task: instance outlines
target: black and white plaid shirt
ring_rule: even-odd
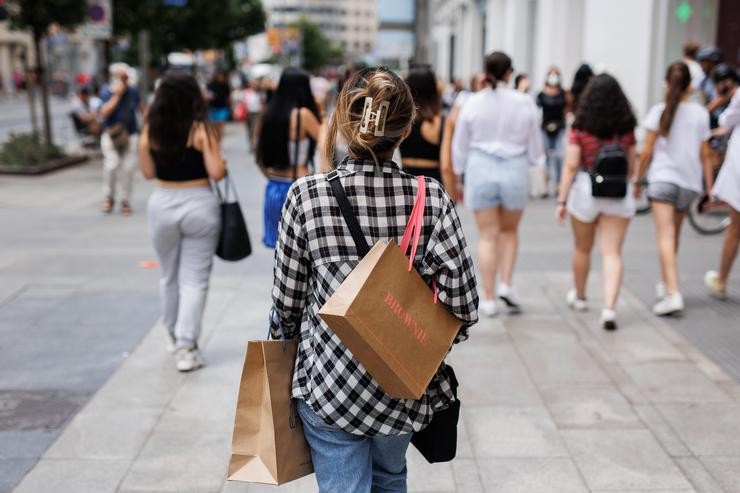
[[[281,324],[287,338],[300,338],[293,382],[292,397],[304,400],[327,422],[353,434],[369,436],[402,434],[420,430],[430,421],[434,411],[444,409],[454,400],[449,381],[440,368],[420,400],[394,399],[385,394],[378,384],[319,316],[318,311],[359,262],[359,255],[325,175],[314,175],[299,180],[291,187],[282,213],[275,259],[273,297],[274,309],[271,323],[272,337],[279,338]],[[427,178],[427,195],[422,234],[414,265],[428,285],[435,278],[439,292],[439,301],[464,323],[455,342],[468,339],[468,328],[477,322],[478,299],[474,269],[454,205],[438,182]],[[380,240],[392,238],[400,240],[412,210],[417,184],[416,178],[401,171],[395,163],[388,161],[377,167],[373,161],[350,159],[339,165],[337,171],[361,227],[370,245]]]

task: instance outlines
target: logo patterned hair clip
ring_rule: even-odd
[[[374,120],[375,124],[374,136],[385,136],[385,131],[386,121],[389,109],[389,101],[384,101],[380,102],[376,111],[372,111],[373,103],[373,98],[369,96],[365,98],[361,125],[359,129],[360,133],[368,133],[370,122]]]

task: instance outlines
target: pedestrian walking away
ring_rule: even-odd
[[[269,103],[259,132],[256,162],[268,181],[265,192],[264,211],[264,227],[263,244],[269,248],[274,248],[277,240],[277,233],[282,209],[290,187],[295,180],[309,173],[309,163],[313,158],[321,124],[319,112],[311,91],[309,75],[301,69],[289,67],[283,71],[276,91]]]
[[[442,181],[440,169],[440,152],[445,119],[442,115],[442,103],[437,84],[436,76],[432,70],[424,65],[412,69],[406,79],[418,110],[409,135],[400,145],[403,169],[407,172],[417,176],[422,175]]]
[[[684,301],[679,289],[677,260],[681,228],[690,205],[695,198],[705,190],[711,191],[713,182],[713,155],[709,144],[710,132],[710,115],[702,105],[690,101],[692,77],[688,66],[682,62],[677,62],[669,66],[665,78],[666,88],[664,101],[652,107],[643,121],[643,125],[647,131],[635,184],[635,194],[641,194],[641,181],[649,166],[647,194],[652,206],[652,212],[655,223],[661,269],[661,279],[656,286],[656,296],[658,300],[652,309],[656,315],[669,315],[681,312],[684,308]]]
[[[569,91],[566,92],[567,112],[572,115],[576,113],[580,99],[580,97],[589,81],[593,77],[594,73],[590,66],[584,63],[579,66],[574,75],[574,78]]]
[[[407,471],[405,455],[413,432],[425,428],[435,412],[445,409],[454,401],[449,376],[443,363],[420,400],[390,398],[317,313],[357,264],[361,257],[325,174],[300,178],[290,190],[280,224],[279,239],[276,249],[273,294],[274,308],[271,327],[273,337],[298,338],[298,350],[292,388],[311,453],[319,489],[323,493],[405,492]],[[360,70],[344,85],[328,127],[325,152],[331,160],[338,135],[348,146],[349,156],[338,165],[334,179],[340,180],[361,229],[369,244],[388,239],[401,239],[416,197],[417,180],[390,159],[402,140],[410,133],[415,111],[412,95],[403,80],[385,67]],[[428,285],[436,281],[440,302],[464,323],[455,341],[467,340],[469,327],[477,321],[477,293],[473,267],[454,205],[439,183],[427,178],[423,226],[416,259],[419,273]]]
[[[209,109],[209,116],[217,133],[219,141],[223,138],[224,124],[229,120],[230,114],[230,95],[231,91],[227,79],[227,71],[220,69],[217,70],[212,79],[206,86],[207,97]]]
[[[456,98],[451,110],[445,119],[443,134],[440,150],[440,170],[444,187],[456,203],[461,203],[463,200],[463,186],[462,181],[458,180],[455,175],[452,162],[452,140],[458,116],[461,109],[472,94],[477,92],[486,86],[485,74],[481,73],[477,73],[470,79],[470,90],[459,93]]]
[[[616,309],[623,276],[622,248],[630,220],[635,215],[635,200],[627,184],[635,163],[635,134],[636,120],[630,104],[616,79],[605,73],[591,79],[580,97],[574,122],[569,134],[565,162],[557,199],[556,218],[562,225],[569,213],[574,237],[574,250],[572,262],[574,286],[567,294],[566,301],[571,308],[578,311],[588,310],[586,291],[587,281],[590,270],[590,259],[596,235],[598,230],[603,264],[602,268],[604,300],[599,322],[606,331],[617,329]],[[605,177],[611,185],[622,189],[622,193],[608,197],[598,191],[593,179],[603,167],[621,168],[619,173]],[[622,166],[613,166],[616,161]]]
[[[191,371],[199,368],[205,364],[198,345],[213,259],[218,242],[221,225],[220,206],[208,179],[217,181],[224,177],[226,172],[216,132],[208,120],[207,104],[195,79],[189,74],[173,71],[165,74],[159,85],[143,130],[139,149],[141,170],[146,179],[156,179],[157,187],[149,199],[147,212],[150,235],[161,266],[160,291],[162,310],[162,322],[172,340],[167,349],[176,354],[176,368],[180,371]]]
[[[137,111],[144,114],[144,108],[137,89],[129,84],[129,66],[118,62],[110,67],[111,83],[102,88],[100,96],[102,103],[99,111],[103,118],[103,133],[101,137],[101,150],[103,154],[103,190],[104,200],[101,210],[105,213],[112,212],[116,199],[120,199],[120,211],[127,215],[132,212],[130,202],[136,163],[137,138],[138,134]]]
[[[719,117],[719,123],[722,133],[732,132],[724,162],[715,183],[713,191],[714,197],[728,203],[731,208],[731,222],[725,234],[721,257],[719,271],[708,271],[705,276],[705,282],[715,296],[725,299],[727,291],[727,285],[732,267],[735,260],[740,242],[740,129],[740,91],[736,90],[729,106]]]
[[[542,125],[543,139],[547,156],[549,175],[555,188],[559,182],[561,174],[563,157],[566,101],[566,93],[562,87],[560,71],[555,67],[550,67],[543,90],[537,96],[537,104],[542,110]]]
[[[481,304],[481,312],[487,316],[495,316],[497,312],[497,295],[512,311],[519,311],[520,305],[512,283],[518,248],[518,228],[529,193],[529,164],[544,166],[545,159],[537,107],[531,97],[516,90],[506,87],[513,72],[511,59],[503,52],[493,52],[485,59],[485,71],[489,86],[471,96],[461,110],[456,124],[452,147],[454,172],[464,184],[465,204],[473,210],[480,235],[478,251],[484,298]],[[496,287],[497,273],[500,281]]]

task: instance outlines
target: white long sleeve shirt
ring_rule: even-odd
[[[461,109],[455,127],[453,142],[453,168],[456,175],[463,175],[470,150],[478,150],[504,158],[519,156],[527,154],[531,164],[544,165],[545,156],[540,125],[539,112],[534,101],[530,96],[509,88],[500,87],[495,90],[486,88],[470,96]]]

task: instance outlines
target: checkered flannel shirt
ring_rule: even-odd
[[[298,180],[291,188],[282,212],[275,258],[271,333],[274,338],[280,338],[282,328],[287,338],[299,338],[299,343],[292,388],[293,397],[306,401],[325,421],[353,434],[367,436],[403,434],[421,430],[429,423],[434,412],[446,408],[454,399],[450,383],[443,370],[444,364],[433,378],[425,394],[418,400],[390,398],[319,316],[318,311],[359,262],[359,255],[325,175],[315,175]],[[478,299],[474,269],[455,207],[438,182],[427,178],[427,195],[422,234],[414,265],[428,285],[435,279],[439,290],[439,300],[464,324],[454,342],[467,340],[469,327],[477,322]],[[388,161],[377,167],[373,161],[349,159],[339,165],[337,171],[368,244],[391,238],[399,242],[413,207],[417,185],[416,178],[401,171],[395,163]]]

